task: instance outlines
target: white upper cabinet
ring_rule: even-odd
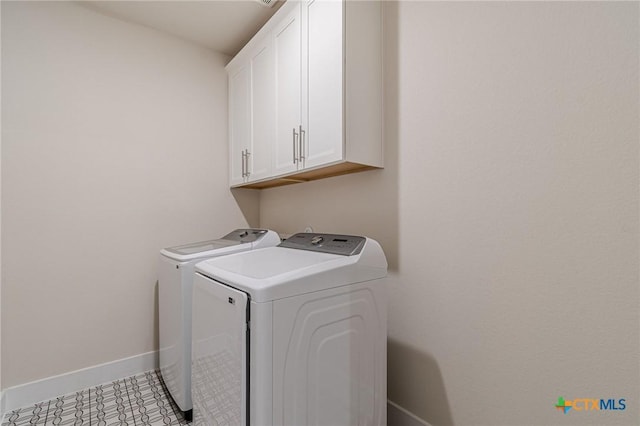
[[[274,95],[274,88],[273,81],[275,74],[272,42],[269,37],[252,44],[251,48],[245,52],[246,60],[242,62],[235,62],[234,66],[229,65],[227,69],[229,76],[229,99],[230,183],[232,187],[267,178],[272,174],[271,153],[275,136],[274,110],[272,106]]]
[[[382,6],[380,1],[289,0],[227,66],[229,74],[230,151],[231,155],[230,186],[264,188],[383,167],[382,100]]]
[[[301,6],[295,2],[293,9],[279,20],[273,31],[275,62],[276,71],[274,80],[275,92],[276,131],[273,162],[273,168],[274,176],[298,170],[299,128],[301,121],[301,38]]]
[[[312,0],[304,3],[303,14],[304,29],[302,37],[304,55],[302,73],[305,77],[303,81],[302,119],[304,168],[309,168],[337,161],[343,159],[343,4],[339,1]]]
[[[245,182],[246,173],[245,170],[245,153],[249,146],[250,136],[251,130],[249,125],[251,114],[250,83],[250,67],[247,65],[234,70],[229,73],[229,120],[230,156],[229,160],[230,178],[231,185],[237,185]]]
[[[267,39],[257,44],[250,57],[251,65],[251,126],[246,126],[251,128],[251,141],[247,160],[245,160],[248,174],[247,178],[249,182],[269,177],[272,173],[271,154],[275,133],[275,116],[272,104],[275,92],[273,82],[275,74],[271,39]]]

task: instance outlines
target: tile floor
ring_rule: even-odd
[[[187,423],[170,397],[157,371],[151,371],[94,387],[39,403],[32,406],[7,412],[1,426],[43,425],[108,426],[114,425],[125,426],[187,425]]]

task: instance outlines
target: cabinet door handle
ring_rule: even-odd
[[[306,134],[306,133],[305,129],[304,131],[301,125],[299,127],[300,136],[299,161],[303,161],[305,158],[305,154],[304,156],[305,151],[304,142]]]
[[[294,126],[293,131],[293,136],[292,134],[293,140],[293,163],[296,164],[298,160],[297,154],[296,151],[296,138],[298,135]]]
[[[251,176],[250,175],[249,160],[250,153],[247,148],[245,155],[245,164],[246,162],[245,171],[247,177]]]
[[[242,150],[242,158],[241,165],[242,175],[243,179],[246,175],[245,170],[245,150]]]

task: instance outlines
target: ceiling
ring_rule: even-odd
[[[197,1],[185,0],[163,1],[110,1],[81,1],[77,3],[106,15],[162,31],[228,55],[234,56],[276,11],[284,1],[278,1],[271,7],[267,7],[254,0],[223,0]]]

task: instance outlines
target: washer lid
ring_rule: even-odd
[[[199,242],[162,249],[161,254],[174,260],[179,261],[187,261],[202,258],[220,256],[242,251],[250,250],[255,248],[275,246],[280,242],[278,235],[273,231],[262,229],[237,229],[231,232],[219,239]]]
[[[221,250],[221,249],[240,245],[241,241],[233,241],[221,239],[213,240],[193,243],[169,248],[161,250],[162,254],[175,260],[184,261],[204,257],[208,257],[217,254],[214,252]],[[225,250],[225,252],[233,252],[236,250],[230,249],[229,250]]]

